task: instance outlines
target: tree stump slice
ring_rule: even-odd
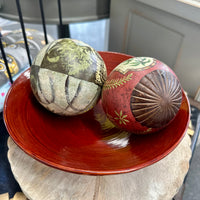
[[[192,143],[187,133],[180,144],[167,156],[154,164],[139,170],[129,173],[114,175],[96,176],[71,173],[62,171],[48,166],[34,159],[21,150],[13,141],[9,136],[8,145],[9,148],[8,157],[12,171],[22,190],[29,200],[45,200],[43,199],[53,200],[120,200],[171,200],[178,191],[182,184],[185,176],[189,168],[189,162],[191,155],[190,143]]]
[[[28,200],[25,195],[21,192],[17,192],[12,199],[9,200]]]

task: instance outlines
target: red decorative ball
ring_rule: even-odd
[[[146,57],[135,57],[127,60],[118,65],[109,75],[103,87],[102,94],[102,102],[103,108],[108,118],[118,127],[127,131],[139,134],[145,134],[155,132],[168,125],[175,117],[179,110],[182,100],[182,88],[178,79],[174,72],[164,63],[154,58]]]

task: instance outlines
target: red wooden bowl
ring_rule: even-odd
[[[35,98],[30,87],[29,70],[27,70],[15,81],[7,95],[4,107],[4,121],[11,137],[21,149],[34,158],[50,166],[63,170],[78,173],[102,175],[109,174],[115,174],[129,172],[145,167],[160,160],[174,149],[182,139],[186,131],[190,117],[190,108],[187,98],[183,92],[182,96],[183,100],[178,114],[170,125],[158,132],[151,135],[131,135],[126,132],[116,128],[106,117],[101,105],[101,101],[91,110],[79,116],[67,117],[59,116],[50,112],[41,106]],[[131,56],[123,54],[110,52],[99,52],[107,66],[108,74],[116,66],[123,61],[131,57]]]

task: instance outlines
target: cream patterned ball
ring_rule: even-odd
[[[36,57],[31,67],[30,77],[31,87],[34,94],[37,99],[45,108],[54,113],[61,115],[69,116],[81,114],[91,109],[96,104],[100,97],[102,87],[107,75],[106,67],[104,62],[98,52],[88,45],[80,41],[72,39],[66,38],[56,40],[50,43],[43,48]]]

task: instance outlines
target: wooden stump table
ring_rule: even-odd
[[[29,200],[142,200],[171,200],[178,191],[182,184],[185,176],[189,168],[189,161],[191,156],[190,143],[191,143],[190,138],[187,133],[180,144],[167,156],[158,162],[152,165],[134,172],[122,174],[114,175],[97,176],[69,173],[47,166],[32,158],[21,150],[13,141],[10,137],[8,140],[8,148],[9,146],[8,157],[12,171],[22,190]]]

